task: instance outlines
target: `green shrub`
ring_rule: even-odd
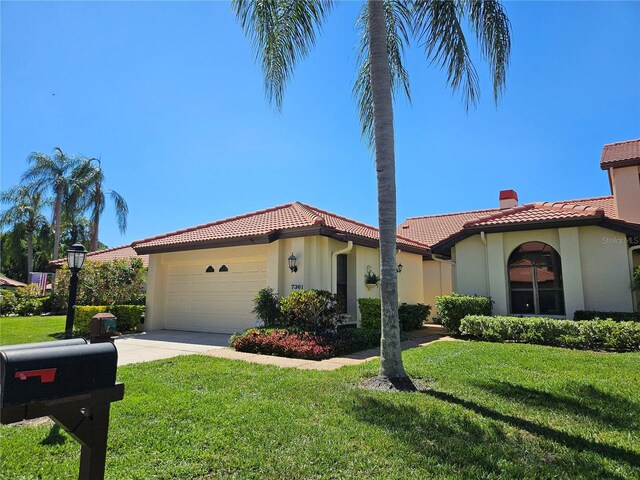
[[[8,315],[16,313],[17,303],[17,299],[15,293],[9,290],[4,290],[4,288],[1,292],[2,298],[0,305],[0,315]]]
[[[340,315],[342,310],[337,296],[326,291],[318,290],[295,290],[289,295],[280,299],[280,311],[283,324],[287,326],[296,326],[314,332],[321,332],[334,329],[341,321]]]
[[[427,320],[431,310],[431,306],[423,304],[412,304],[402,303],[399,307],[398,312],[400,321],[401,329],[406,331],[410,330],[414,330],[422,327],[423,323]]]
[[[376,298],[359,298],[358,302],[361,318],[361,326],[364,328],[368,328],[380,331],[381,311],[381,300]]]
[[[528,343],[582,349],[621,351],[640,351],[640,323],[634,322],[617,322],[610,320],[588,320],[578,321],[547,318],[522,317],[498,317],[469,315],[465,317],[461,322],[460,330],[462,334],[471,336],[480,340],[495,342],[507,342]]]
[[[90,328],[91,320],[95,314],[109,312],[117,317],[117,331],[123,333],[137,331],[140,317],[145,312],[145,307],[140,305],[123,305],[101,306],[86,306],[76,305],[75,309],[74,324],[74,331],[80,335],[88,337],[90,334]]]
[[[410,304],[404,303],[399,306],[398,310],[401,329],[405,331],[420,328],[429,315],[431,310],[431,306],[422,304]],[[361,327],[366,328],[373,329],[379,332],[381,319],[381,300],[376,298],[358,298],[358,304],[361,316]]]
[[[146,269],[143,265],[142,260],[136,257],[127,259],[119,259],[108,262],[97,262],[87,261],[78,275],[77,305],[90,305],[139,304],[143,296],[142,292],[146,279]],[[54,310],[58,312],[66,311],[68,298],[70,275],[69,268],[65,265],[57,271],[55,278]]]
[[[271,327],[277,325],[281,322],[280,301],[279,296],[272,288],[268,287],[260,290],[253,299],[254,307],[252,311],[263,323],[265,327]]]
[[[40,315],[43,310],[43,306],[44,298],[23,298],[18,301],[16,309],[16,313],[21,316]]]
[[[93,316],[99,313],[104,313],[108,311],[108,306],[86,306],[76,305],[74,317],[74,332],[84,337],[89,337],[90,333],[90,324]]]
[[[117,317],[117,331],[124,333],[137,331],[140,323],[140,318],[145,312],[145,306],[141,305],[114,305],[106,310],[112,313]]]
[[[489,297],[463,295],[454,293],[450,295],[436,297],[436,305],[438,312],[440,323],[452,333],[456,334],[460,332],[460,323],[462,319],[468,315],[491,315],[493,302]]]
[[[580,310],[575,310],[573,320],[584,320],[607,319],[619,322],[624,321],[629,321],[640,322],[640,312],[610,312],[602,311]]]

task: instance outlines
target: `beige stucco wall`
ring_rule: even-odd
[[[479,233],[458,243],[455,248],[455,271],[456,291],[465,294],[489,295],[494,301],[494,313],[500,315],[509,314],[509,303],[507,273],[507,264],[510,254],[521,244],[533,241],[545,242],[557,250],[561,257],[566,311],[567,317],[572,317],[576,309],[631,311],[633,307],[629,274],[629,257],[625,235],[602,227],[590,226],[553,229],[547,229],[485,234],[486,246]]]
[[[618,218],[634,223],[640,223],[640,166],[634,165],[632,166],[613,168],[610,169],[610,176],[616,209]]]
[[[421,302],[431,306],[431,318],[437,316],[437,311],[435,303],[435,297],[449,294],[453,291],[452,282],[452,267],[450,263],[440,262],[433,260],[427,260],[423,262],[423,301]]]
[[[348,243],[320,236],[310,236],[278,240],[270,244],[219,248],[155,254],[150,254],[147,296],[147,311],[144,330],[153,330],[165,328],[165,316],[168,268],[179,266],[203,266],[242,261],[257,260],[266,262],[266,281],[257,289],[269,286],[281,295],[285,296],[295,289],[319,289],[335,291],[336,265],[334,253],[348,248]],[[379,298],[379,288],[367,289],[364,280],[368,267],[379,276],[380,272],[378,248],[353,245],[350,251],[346,252],[348,280],[347,312],[354,321],[360,322],[357,298]],[[423,276],[421,255],[399,252],[397,262],[403,264],[403,271],[399,276],[399,301],[409,303],[423,303]],[[297,259],[298,272],[291,272],[288,267],[288,257],[293,253]]]

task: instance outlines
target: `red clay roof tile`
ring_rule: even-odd
[[[138,255],[134,249],[129,245],[110,248],[87,253],[87,260],[97,262],[107,262],[119,259],[125,259],[133,257],[139,257],[142,261],[144,266],[148,267],[148,255]],[[62,257],[61,259],[50,261],[49,264],[58,266],[66,263],[67,259]]]
[[[620,166],[636,165],[640,164],[640,139],[626,141],[609,144],[607,144],[603,147],[600,163],[602,169],[607,169],[611,167]]]
[[[132,246],[137,249],[160,248],[168,246],[188,246],[192,247],[214,241],[222,240],[241,239],[249,237],[263,236],[282,231],[324,226],[333,229],[337,232],[373,240],[378,240],[378,230],[374,227],[298,202],[291,203],[230,218],[152,237],[134,242]],[[427,251],[427,246],[414,239],[406,238],[399,236],[398,245]]]

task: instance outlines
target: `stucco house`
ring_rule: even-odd
[[[545,315],[571,318],[575,310],[632,311],[637,308],[638,298],[631,288],[632,270],[640,265],[640,139],[606,145],[603,150],[600,165],[608,174],[612,196],[519,205],[516,192],[512,190],[500,191],[500,208],[408,219],[397,229],[401,234],[430,245],[431,260],[425,260],[425,302],[430,303],[435,295],[450,289],[460,293],[490,296],[494,302],[494,314]]]
[[[572,316],[575,310],[633,311],[639,301],[630,288],[632,269],[640,265],[640,139],[604,146],[600,167],[608,172],[612,192],[610,196],[519,205],[515,190],[500,191],[498,208],[411,218],[400,224],[397,231],[399,302],[435,304],[435,296],[455,292],[491,296],[496,314]],[[364,284],[367,271],[379,274],[378,229],[299,202],[295,202],[133,242],[131,246],[138,255],[147,255],[149,265],[145,330],[172,329],[229,333],[255,325],[252,300],[258,290],[268,286],[285,296],[295,289],[323,289],[344,295],[348,317],[359,322],[358,297],[379,297],[379,290]]]

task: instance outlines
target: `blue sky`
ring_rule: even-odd
[[[66,152],[101,157],[108,185],[123,195],[130,206],[129,227],[125,236],[119,234],[112,209],[107,208],[101,223],[101,240],[111,246],[178,229],[297,200],[376,226],[375,170],[372,158],[361,138],[351,87],[355,76],[357,2],[338,2],[310,56],[300,64],[286,94],[283,112],[278,114],[265,100],[261,72],[227,2],[1,2],[1,189],[16,185],[31,151],[51,152],[58,145]],[[568,199],[610,194],[608,182],[598,163],[603,144],[640,137],[640,2],[507,2],[505,6],[513,27],[513,48],[505,95],[497,108],[493,104],[487,67],[472,44],[483,93],[479,106],[466,113],[460,99],[446,87],[444,73],[427,63],[420,45],[412,44],[406,59],[411,77],[413,104],[400,99],[395,109],[398,221],[413,216],[495,207],[500,189],[515,188],[522,202]]]

